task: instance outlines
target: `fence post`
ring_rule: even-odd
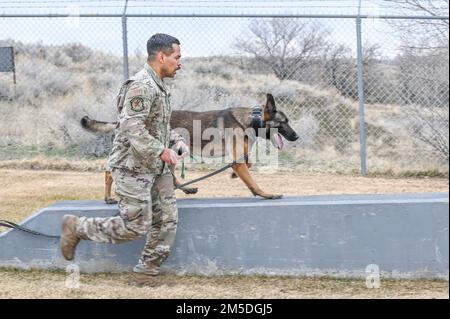
[[[123,70],[124,80],[127,80],[129,77],[128,55],[127,31],[127,18],[126,13],[128,0],[126,0],[124,10],[122,16],[122,28],[123,48]]]
[[[360,15],[356,18],[357,40],[357,81],[358,89],[359,111],[359,128],[360,150],[361,174],[366,177],[366,136],[364,106],[365,97],[364,94],[363,64],[363,55],[361,35],[361,17]]]

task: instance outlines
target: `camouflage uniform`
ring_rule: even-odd
[[[77,225],[77,234],[80,238],[105,243],[120,243],[132,240],[147,234],[147,240],[138,264],[134,270],[141,272],[153,272],[157,274],[161,264],[167,257],[175,238],[178,216],[173,185],[173,178],[167,166],[159,157],[163,150],[183,138],[170,129],[170,117],[171,113],[170,92],[165,84],[147,63],[144,68],[122,86],[118,96],[119,125],[116,129],[113,147],[109,157],[107,166],[112,168],[113,179],[116,184],[116,192],[119,198],[119,216],[108,218],[93,218],[81,217]]]

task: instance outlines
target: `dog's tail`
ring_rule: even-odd
[[[81,120],[80,122],[82,127],[87,130],[94,133],[102,133],[104,134],[113,133],[115,128],[116,128],[117,122],[104,122],[91,119],[87,116],[84,116]]]

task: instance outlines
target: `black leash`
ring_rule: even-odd
[[[248,155],[245,155],[239,159],[232,162],[221,168],[206,175],[190,181],[182,184],[175,187],[175,189],[179,189],[186,186],[197,182],[208,178],[220,173],[231,167],[236,164],[242,160],[248,161]],[[175,176],[173,172],[170,170],[173,176]]]
[[[7,227],[7,228],[16,229],[33,235],[40,236],[48,238],[52,238],[56,239],[57,237],[59,240],[60,236],[46,234],[32,230],[29,229],[12,222],[4,220],[0,220],[0,226]]]
[[[50,235],[29,229],[12,222],[4,220],[0,220],[0,226],[3,227],[14,229],[30,234],[43,237],[55,239],[59,239],[61,236],[54,235]],[[232,162],[221,168],[206,175],[190,181],[180,185],[174,188],[178,189],[197,182],[206,179],[222,172],[231,167],[242,160],[248,161],[248,157],[249,156],[245,155],[239,159]],[[175,174],[171,171],[172,175]]]

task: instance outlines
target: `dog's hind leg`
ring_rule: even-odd
[[[117,202],[117,200],[113,198],[111,194],[112,190],[112,186],[113,180],[112,175],[110,171],[105,171],[105,195],[104,199],[106,204],[116,204]]]

